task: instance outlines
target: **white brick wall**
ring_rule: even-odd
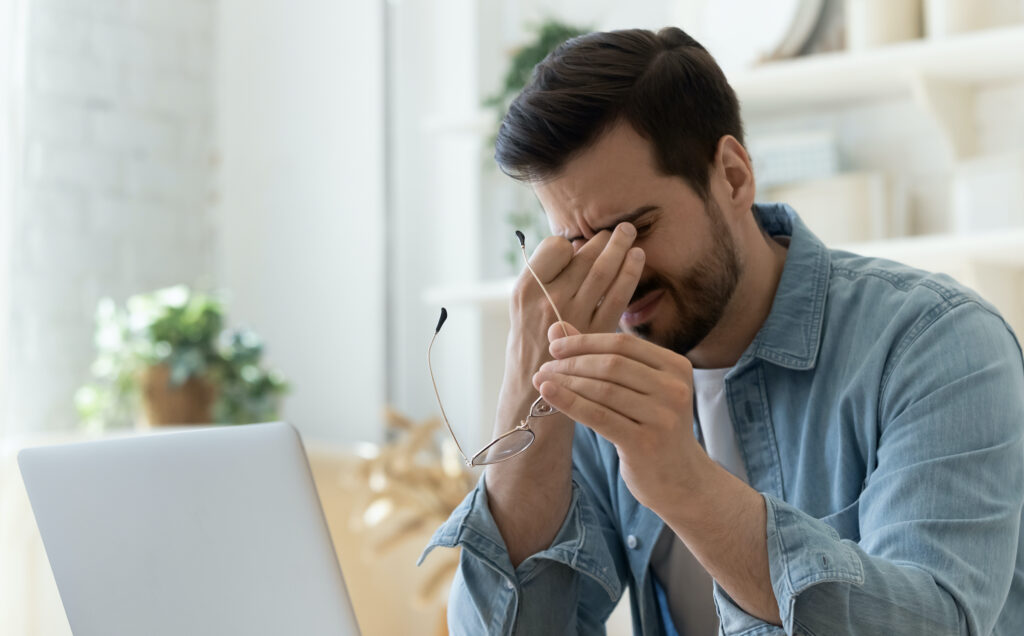
[[[215,239],[210,200],[214,173],[212,139],[214,122],[212,60],[215,8],[211,0],[24,0],[27,17],[19,138],[23,149],[21,168],[14,182],[20,204],[11,221],[12,251],[8,370],[10,379],[5,432],[74,427],[73,393],[87,378],[92,356],[93,307],[101,296],[111,295],[120,300],[131,294],[174,283],[210,283]]]

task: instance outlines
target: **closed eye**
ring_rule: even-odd
[[[644,210],[645,214],[642,223],[639,217],[630,221],[637,231],[637,238],[641,237],[650,231],[657,219],[658,214],[650,215],[655,209]],[[581,236],[569,238],[575,254],[590,240]],[[615,228],[612,226],[598,231],[610,231]]]

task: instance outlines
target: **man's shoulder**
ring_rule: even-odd
[[[961,305],[969,304],[982,312],[1001,317],[999,311],[974,290],[945,273],[926,271],[887,259],[865,256],[837,250],[830,250],[831,277],[829,294],[835,310],[858,313],[866,312],[880,322],[890,322],[901,319],[913,321],[934,319]]]
[[[852,345],[861,352],[872,348],[891,361],[927,330],[936,333],[936,325],[946,325],[940,330],[959,340],[958,346],[971,346],[970,340],[1000,331],[1004,340],[1016,339],[1012,329],[997,309],[972,289],[946,274],[926,271],[893,261],[833,250],[830,259],[831,273],[829,286],[826,337],[839,338],[845,347]]]
[[[830,253],[831,269],[834,284],[859,285],[866,289],[873,289],[877,294],[905,299],[914,298],[926,303],[930,300],[956,303],[965,300],[981,300],[976,292],[945,273],[922,270],[896,261],[832,249]]]

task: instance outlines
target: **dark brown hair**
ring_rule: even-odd
[[[566,41],[536,66],[529,82],[511,104],[497,134],[495,158],[504,173],[521,181],[541,181],[555,176],[573,156],[595,142],[600,135],[619,120],[627,121],[639,134],[652,142],[659,167],[665,174],[681,176],[706,200],[708,193],[709,170],[721,136],[732,135],[742,144],[743,133],[737,97],[714,59],[699,43],[678,28],[671,27],[655,32],[639,29],[592,33]]]

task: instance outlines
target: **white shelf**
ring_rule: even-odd
[[[437,305],[459,305],[472,304],[486,309],[507,308],[514,284],[515,278],[507,278],[474,283],[455,284],[429,288],[424,292],[422,297],[425,303]]]
[[[1024,78],[1024,24],[960,34],[939,39],[919,39],[858,52],[845,51],[813,55],[767,63],[750,69],[729,74],[728,79],[740,99],[744,116],[761,116],[892,96],[921,94],[923,81],[970,88],[995,82]],[[475,112],[459,114],[444,113],[426,117],[422,124],[427,131],[437,133],[485,135],[493,132],[496,115],[493,110],[482,108]]]
[[[1007,230],[969,234],[948,234],[919,236],[860,243],[840,244],[832,247],[863,255],[895,260],[916,267],[935,270],[956,269],[965,262],[974,261],[1024,268],[1024,227]],[[431,287],[423,293],[423,300],[427,303],[441,305],[473,305],[486,309],[507,309],[514,283],[513,277],[482,282]]]
[[[1024,26],[1016,25],[936,39],[915,40],[860,52],[836,52],[768,63],[728,77],[741,102],[744,115],[762,115],[836,104],[853,100],[866,100],[889,96],[910,95],[915,91],[914,84],[920,78],[971,86],[1024,77]]]
[[[891,259],[927,269],[943,269],[944,266],[966,261],[976,261],[1024,268],[1024,228],[1011,229],[964,234],[946,234],[926,235],[860,243],[842,244],[833,247],[863,255]]]
[[[482,108],[475,111],[461,114],[436,114],[424,117],[421,125],[425,133],[432,134],[463,135],[483,137],[492,134],[496,131],[499,120],[498,115],[494,109]]]

